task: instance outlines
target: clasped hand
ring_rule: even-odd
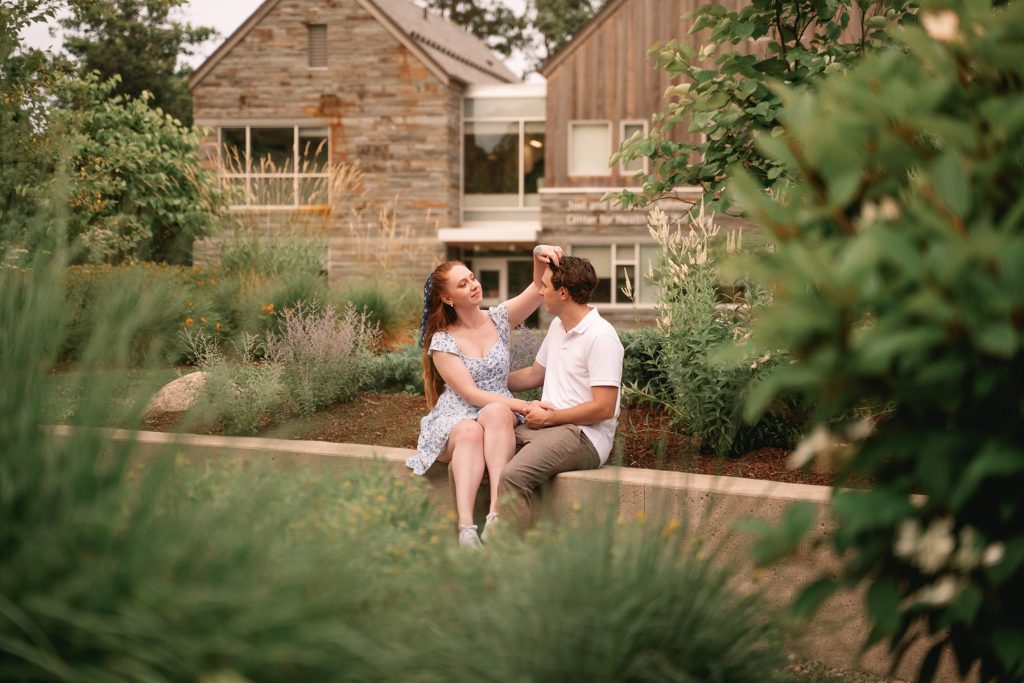
[[[524,413],[527,426],[533,429],[538,429],[550,426],[553,426],[552,420],[555,408],[554,406],[542,401],[527,401]]]

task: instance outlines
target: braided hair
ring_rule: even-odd
[[[425,281],[423,311],[421,322],[421,338],[424,391],[428,405],[432,410],[444,388],[444,380],[437,371],[429,352],[431,340],[436,332],[446,329],[458,319],[453,307],[442,302],[441,297],[447,287],[447,275],[455,266],[465,265],[458,261],[448,261],[438,266]]]

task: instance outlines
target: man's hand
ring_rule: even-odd
[[[528,410],[525,415],[527,426],[532,429],[539,429],[552,426],[556,426],[554,419],[554,406],[544,402],[538,401],[534,401],[529,404]]]

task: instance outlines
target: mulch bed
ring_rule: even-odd
[[[623,408],[618,421],[618,429],[622,436],[621,464],[626,466],[821,485],[832,485],[833,474],[789,469],[786,464],[789,452],[776,448],[761,448],[735,458],[722,458],[696,453],[686,436],[673,430],[666,416],[649,407]],[[387,393],[363,392],[356,402],[334,405],[310,417],[293,419],[266,431],[261,435],[272,438],[316,440],[344,443],[354,443],[414,449],[418,435],[420,418],[428,412],[424,396],[405,393]]]

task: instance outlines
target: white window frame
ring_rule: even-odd
[[[525,128],[528,123],[544,123],[545,119],[541,117],[463,117],[460,134],[460,223],[464,223],[467,210],[465,206],[465,148],[466,124],[477,123],[518,123],[518,194],[517,205],[513,207],[471,207],[468,212],[507,213],[510,220],[525,212],[539,212],[539,207],[525,205],[525,156],[524,152],[525,138]],[[547,141],[545,134],[545,146]]]
[[[634,119],[632,120],[621,120],[619,130],[619,144],[618,148],[621,152],[622,146],[627,139],[625,130],[627,126],[641,126],[643,130],[643,135],[647,137],[649,130],[649,121],[641,119]],[[619,160],[618,171],[621,176],[628,177],[632,177],[638,172],[625,169],[623,160]],[[646,157],[642,157],[642,173],[648,174],[648,165],[649,159]]]
[[[568,253],[572,255],[575,247],[607,247],[611,268],[611,302],[590,302],[603,309],[655,309],[656,303],[639,303],[641,291],[644,285],[643,280],[644,274],[641,270],[640,246],[657,246],[657,242],[649,241],[638,241],[630,239],[575,238],[568,245]],[[619,291],[617,284],[617,269],[623,266],[632,266],[634,270],[634,275],[631,279],[634,296],[632,301]],[[617,257],[618,247],[633,247],[633,259],[621,259]]]
[[[602,177],[610,177],[612,174],[612,167],[608,165],[605,171],[600,173],[574,174],[572,169],[573,161],[573,127],[577,125],[591,125],[606,124],[608,131],[608,140],[609,148],[607,151],[606,160],[611,157],[612,152],[613,138],[612,124],[611,120],[603,119],[582,119],[578,120],[570,120],[567,125],[568,152],[567,159],[567,176],[577,178]]]
[[[231,205],[228,209],[237,211],[252,210],[260,211],[271,210],[293,210],[297,208],[313,208],[331,205],[331,187],[329,171],[318,173],[299,173],[300,146],[299,128],[325,128],[327,132],[327,153],[328,165],[332,156],[330,127],[326,124],[311,122],[300,124],[239,123],[224,122],[217,126],[217,151],[221,172],[221,178],[227,180],[243,179],[246,198],[251,196],[251,184],[253,180],[262,178],[277,179],[292,178],[293,203],[284,205],[240,204]],[[293,129],[293,148],[292,171],[288,173],[256,173],[252,171],[251,146],[251,132],[252,128],[263,129],[270,128]],[[243,173],[228,173],[224,171],[226,167],[221,156],[224,150],[223,139],[224,128],[245,128],[245,144],[244,157],[245,169]],[[298,204],[300,180],[321,178],[325,180],[327,192],[326,204]]]

